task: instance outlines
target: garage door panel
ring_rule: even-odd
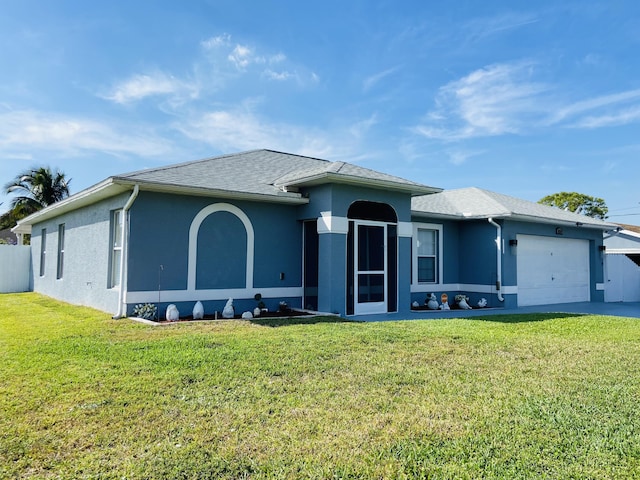
[[[525,235],[518,235],[517,267],[518,295],[518,304],[522,306],[533,305],[590,301],[589,240],[571,239]]]

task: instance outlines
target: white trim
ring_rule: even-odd
[[[353,281],[354,291],[354,315],[385,313],[387,312],[388,304],[388,258],[387,229],[389,224],[385,222],[373,221],[354,220],[354,277]],[[358,269],[359,248],[359,226],[368,226],[379,227],[383,229],[383,252],[384,254],[382,270],[362,271]],[[374,275],[383,275],[383,301],[379,302],[369,302],[361,303],[358,301],[359,295],[359,289],[358,278],[360,274],[365,275],[369,274]]]
[[[406,237],[411,238],[413,235],[413,223],[411,222],[399,222],[397,223],[398,229],[398,237]]]
[[[411,285],[411,293],[424,293],[450,291],[458,291],[472,293],[477,293],[492,294],[497,293],[495,284],[486,285],[478,284],[457,284],[427,284]],[[504,294],[518,294],[518,286],[505,286],[503,285],[500,291]]]
[[[321,216],[318,219],[317,226],[317,230],[318,234],[334,233],[343,234],[348,234],[348,223],[349,219],[345,217],[332,216],[330,211],[326,211],[324,212],[320,212]]]
[[[419,229],[434,230],[438,231],[438,263],[437,267],[438,271],[438,282],[441,282],[443,278],[443,224],[421,223],[415,222],[411,224],[413,227],[412,234],[412,275],[411,282],[412,286],[417,285],[424,286],[428,289],[432,289],[439,284],[437,283],[418,283],[418,262],[417,247],[416,243]]]
[[[265,298],[285,298],[298,297],[302,298],[303,294],[303,287],[280,287],[276,288],[256,288],[244,289],[240,288],[232,289],[182,290],[162,290],[162,303],[197,301],[227,300],[228,298],[241,299],[252,299],[256,293],[260,293]],[[158,303],[158,291],[129,291],[125,293],[125,303],[129,304],[148,303]]]
[[[640,254],[640,248],[607,248],[604,253],[609,254]]]
[[[227,203],[215,203],[204,208],[194,217],[189,230],[188,274],[187,291],[196,291],[197,242],[199,229],[202,223],[209,215],[221,211],[231,213],[241,220],[245,228],[247,236],[246,269],[246,289],[253,289],[254,249],[255,240],[253,227],[249,218],[242,210],[235,206]],[[204,291],[208,290],[198,290],[198,292]]]

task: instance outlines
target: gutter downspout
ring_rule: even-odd
[[[500,302],[504,302],[504,298],[501,291],[502,257],[502,237],[501,226],[497,223],[490,217],[487,221],[496,228],[496,235],[497,259],[497,270],[496,281],[497,297]]]
[[[126,260],[128,252],[128,233],[129,227],[128,216],[128,212],[133,204],[139,193],[139,185],[135,184],[131,195],[122,209],[122,224],[121,241],[122,249],[120,263],[120,286],[118,300],[118,310],[116,314],[113,318],[118,319],[122,318],[126,312],[124,309],[124,297],[127,287],[126,282],[127,276],[125,271],[128,264]]]

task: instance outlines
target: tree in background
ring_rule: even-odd
[[[541,204],[557,207],[561,209],[570,211],[579,214],[603,220],[607,219],[608,208],[602,198],[595,197],[575,192],[560,192],[543,197],[537,202]]]
[[[12,227],[21,219],[69,196],[69,186],[70,180],[65,179],[65,174],[57,170],[53,171],[48,167],[30,168],[19,174],[10,182],[3,186],[7,195],[15,195],[11,202],[11,209],[0,217],[0,224]]]

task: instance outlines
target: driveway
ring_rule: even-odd
[[[580,302],[582,303],[572,303],[532,306],[513,308],[492,308],[465,310],[433,311],[422,310],[403,314],[389,313],[391,314],[350,316],[349,319],[365,321],[383,321],[413,319],[466,318],[477,316],[530,313],[571,313],[618,316],[623,317],[640,318],[640,302],[630,303]]]

